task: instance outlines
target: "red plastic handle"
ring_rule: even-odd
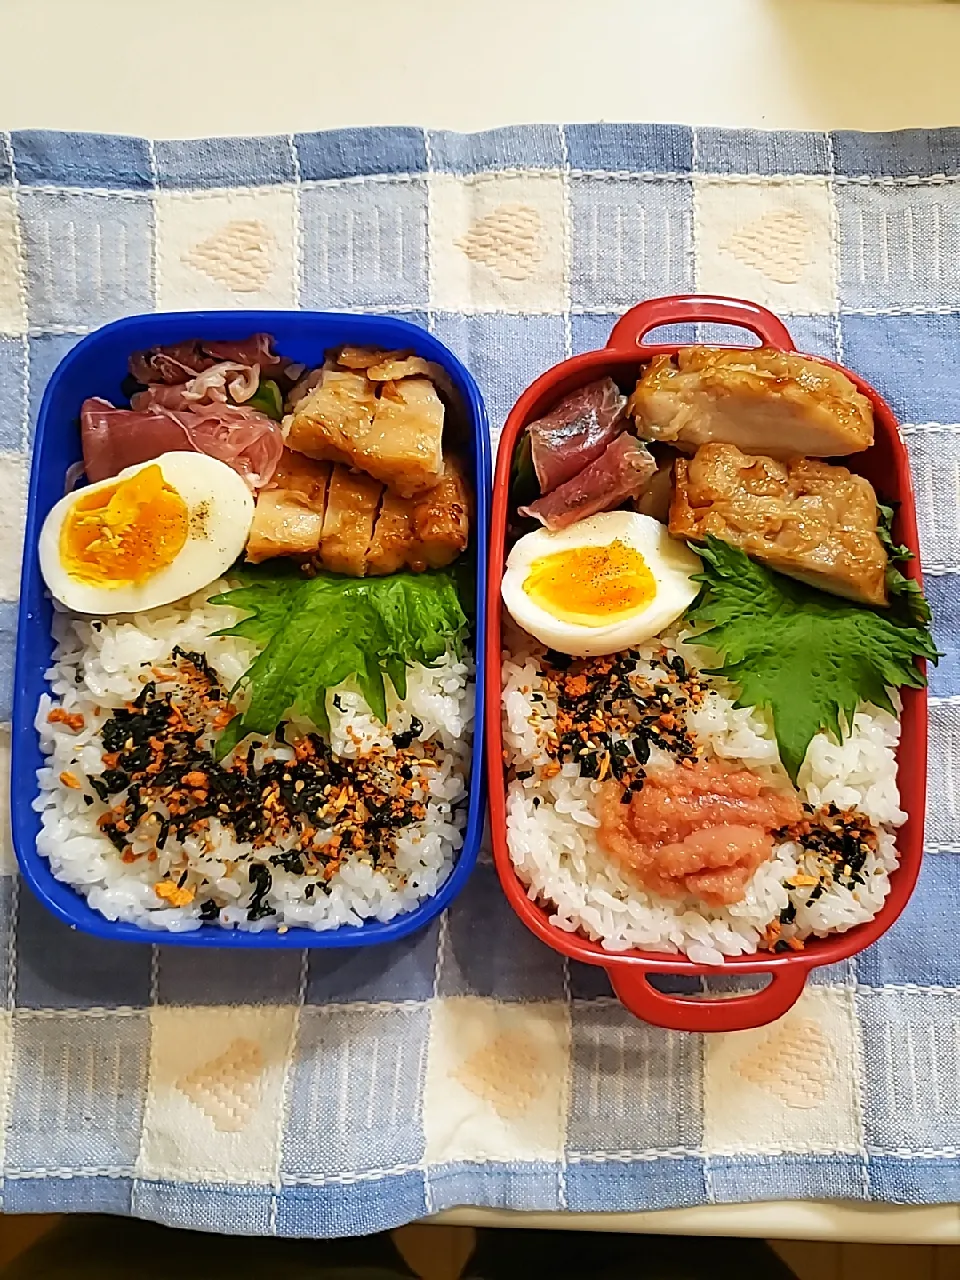
[[[727,1032],[754,1028],[773,1021],[784,1015],[796,1002],[803,991],[808,971],[806,967],[788,966],[774,970],[769,984],[761,990],[738,996],[723,998],[690,997],[661,992],[650,984],[647,971],[638,965],[609,967],[607,972],[616,995],[629,1012],[649,1023],[673,1030],[697,1032]]]
[[[758,337],[764,345],[787,351],[796,350],[787,328],[772,312],[752,302],[732,298],[695,295],[678,295],[644,301],[631,309],[615,324],[606,347],[629,352],[644,350],[643,338],[654,328],[677,323],[705,322],[726,323],[748,329]]]

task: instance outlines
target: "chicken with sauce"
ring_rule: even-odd
[[[317,460],[337,462],[360,469],[408,498],[433,486],[441,479],[444,407],[431,380],[421,375],[374,382],[364,370],[326,369],[321,383],[295,405],[287,436],[288,447]]]
[[[330,570],[354,576],[383,576],[405,568],[418,572],[451,564],[468,546],[470,500],[467,482],[458,463],[448,457],[439,483],[415,498],[403,498],[366,474],[337,464],[316,461],[287,449],[281,459],[271,488],[260,490],[245,554],[248,561],[256,564],[282,555],[317,563]]]
[[[287,444],[272,484],[260,492],[247,548],[247,559],[253,563],[284,555],[352,576],[383,576],[405,569],[417,572],[449,565],[467,548],[471,506],[468,483],[458,462],[442,450],[444,407],[434,384],[441,385],[448,399],[455,394],[442,368],[410,352],[346,346],[328,354],[322,369],[304,372],[288,397]]]
[[[416,498],[405,499],[389,490],[385,492],[366,558],[366,572],[370,575],[385,575],[403,568],[417,572],[449,565],[467,547],[469,522],[469,496],[466,481],[458,464],[447,458],[440,483]]]
[[[258,494],[252,523],[246,546],[246,559],[255,564],[277,556],[294,556],[308,558],[319,553],[322,537],[327,494],[332,467],[330,463],[317,462],[285,448],[272,480],[272,486],[261,490]]]
[[[785,458],[801,456],[834,457],[861,451],[873,444],[873,405],[841,371],[804,356],[772,349],[718,349],[700,346],[681,348],[675,356],[655,356],[639,380],[627,406],[642,438],[670,443],[683,452],[692,454],[701,445],[715,441],[732,444],[747,452]]]
[[[673,536],[699,542],[709,533],[736,546],[775,569],[825,591],[870,605],[886,605],[887,556],[877,533],[878,505],[871,483],[845,467],[806,457],[782,462],[771,457],[746,455],[733,445],[716,443],[700,446],[693,458],[678,457],[675,463],[675,489],[668,526]]]

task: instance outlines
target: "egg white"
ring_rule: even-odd
[[[38,547],[41,572],[52,595],[67,608],[80,613],[97,614],[130,613],[168,604],[215,581],[242,553],[254,515],[254,499],[245,481],[230,466],[206,454],[170,451],[146,463],[135,465],[108,479],[69,493],[52,508],[42,527]],[[69,574],[60,557],[60,539],[63,522],[79,498],[133,476],[152,465],[159,466],[165,481],[179,493],[187,508],[188,530],[186,542],[172,562],[140,583],[111,587],[79,581]]]
[[[509,554],[502,584],[502,596],[505,606],[518,625],[548,647],[573,656],[592,657],[616,652],[651,639],[677,619],[695,599],[700,585],[692,579],[701,569],[701,561],[685,544],[672,538],[664,524],[637,512],[617,511],[596,515],[555,533],[542,528],[519,539]],[[560,619],[530,598],[523,586],[535,562],[548,555],[578,548],[609,545],[616,540],[634,549],[642,556],[657,585],[654,598],[634,612],[607,625],[587,626]]]

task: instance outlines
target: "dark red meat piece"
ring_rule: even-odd
[[[106,400],[90,397],[81,408],[81,432],[84,466],[88,480],[94,482],[109,478],[128,467],[151,460],[168,451],[205,452],[232,467],[255,489],[264,486],[272,477],[284,448],[281,426],[255,409],[223,403],[196,404],[188,408],[174,409],[154,405],[141,409],[117,409]]]
[[[549,493],[576,475],[601,456],[606,448],[622,429],[626,400],[613,380],[607,377],[590,384],[564,398],[551,413],[528,426],[532,459],[542,495]]]
[[[603,453],[575,476],[529,506],[520,508],[520,514],[536,518],[550,530],[559,530],[597,513],[610,510],[639,495],[657,470],[656,461],[643,444],[630,434],[621,434],[609,444]]]

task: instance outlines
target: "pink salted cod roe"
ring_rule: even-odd
[[[723,906],[740,901],[755,870],[773,854],[772,831],[802,820],[802,805],[796,793],[775,790],[749,770],[731,768],[718,761],[703,762],[649,774],[641,790],[627,804],[621,803],[623,789],[614,782],[604,787],[600,808],[600,839],[610,853],[648,890],[672,899],[691,894],[708,905]]]

